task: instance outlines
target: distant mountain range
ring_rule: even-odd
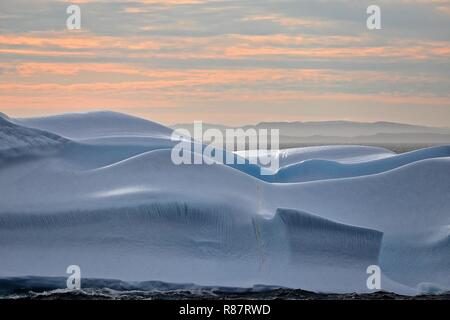
[[[408,143],[437,144],[450,143],[450,128],[445,128],[424,126],[389,122],[376,122],[372,123],[345,121],[302,122],[264,122],[254,125],[246,125],[241,128],[245,130],[250,129],[280,129],[280,144],[311,143]],[[224,132],[228,128],[234,128],[221,125],[203,123],[203,131],[212,128],[218,129]],[[193,133],[193,124],[178,124],[171,127],[175,129],[184,128]]]

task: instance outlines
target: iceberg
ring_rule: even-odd
[[[118,279],[127,283],[153,281],[172,283],[193,283],[202,286],[252,287],[259,284],[303,289],[318,292],[370,292],[366,285],[368,265],[379,265],[382,272],[382,290],[405,294],[442,291],[450,289],[450,213],[450,146],[433,147],[398,155],[386,149],[361,146],[339,146],[287,149],[279,152],[281,168],[274,176],[260,176],[258,165],[229,165],[221,163],[194,165],[175,165],[171,160],[171,129],[153,122],[117,113],[97,112],[28,119],[10,119],[2,114],[0,121],[0,278],[63,277],[67,266],[75,264],[81,267],[83,279]],[[236,157],[250,158],[251,153],[236,152]]]

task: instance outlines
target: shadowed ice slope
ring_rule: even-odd
[[[54,154],[56,149],[60,149],[67,140],[49,132],[19,126],[15,124],[5,115],[0,113],[0,165],[7,165],[14,161],[25,159],[23,158],[42,156],[49,154]]]
[[[306,160],[302,162],[289,165],[280,169],[274,176],[268,178],[269,181],[280,182],[300,182],[329,179],[344,178],[375,174],[397,168],[407,164],[426,159],[450,156],[450,146],[441,146],[439,147],[433,147],[421,150],[417,150],[402,154],[365,162],[348,163],[344,163],[333,161],[317,159]]]

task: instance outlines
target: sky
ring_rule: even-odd
[[[450,0],[329,0],[136,0],[122,1],[90,0],[75,1],[47,0],[0,0],[0,111],[14,117],[26,117],[107,109],[131,114],[167,124],[199,121],[236,125],[255,123],[262,121],[321,121],[325,120],[390,121],[437,126],[450,126]],[[81,7],[81,30],[66,29],[67,8],[72,3]],[[381,30],[368,30],[366,8],[373,3],[381,8]]]

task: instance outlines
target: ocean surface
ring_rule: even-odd
[[[96,279],[83,279],[81,290],[71,290],[66,288],[66,277],[18,277],[0,279],[0,299],[27,300],[192,300],[236,300],[281,300],[394,300],[450,300],[450,293],[430,295],[404,296],[393,293],[380,291],[368,294],[362,294],[350,293],[346,294],[316,293],[304,290],[258,285],[247,288],[200,286],[192,284],[176,284],[157,281],[135,282],[125,282],[118,280]]]

